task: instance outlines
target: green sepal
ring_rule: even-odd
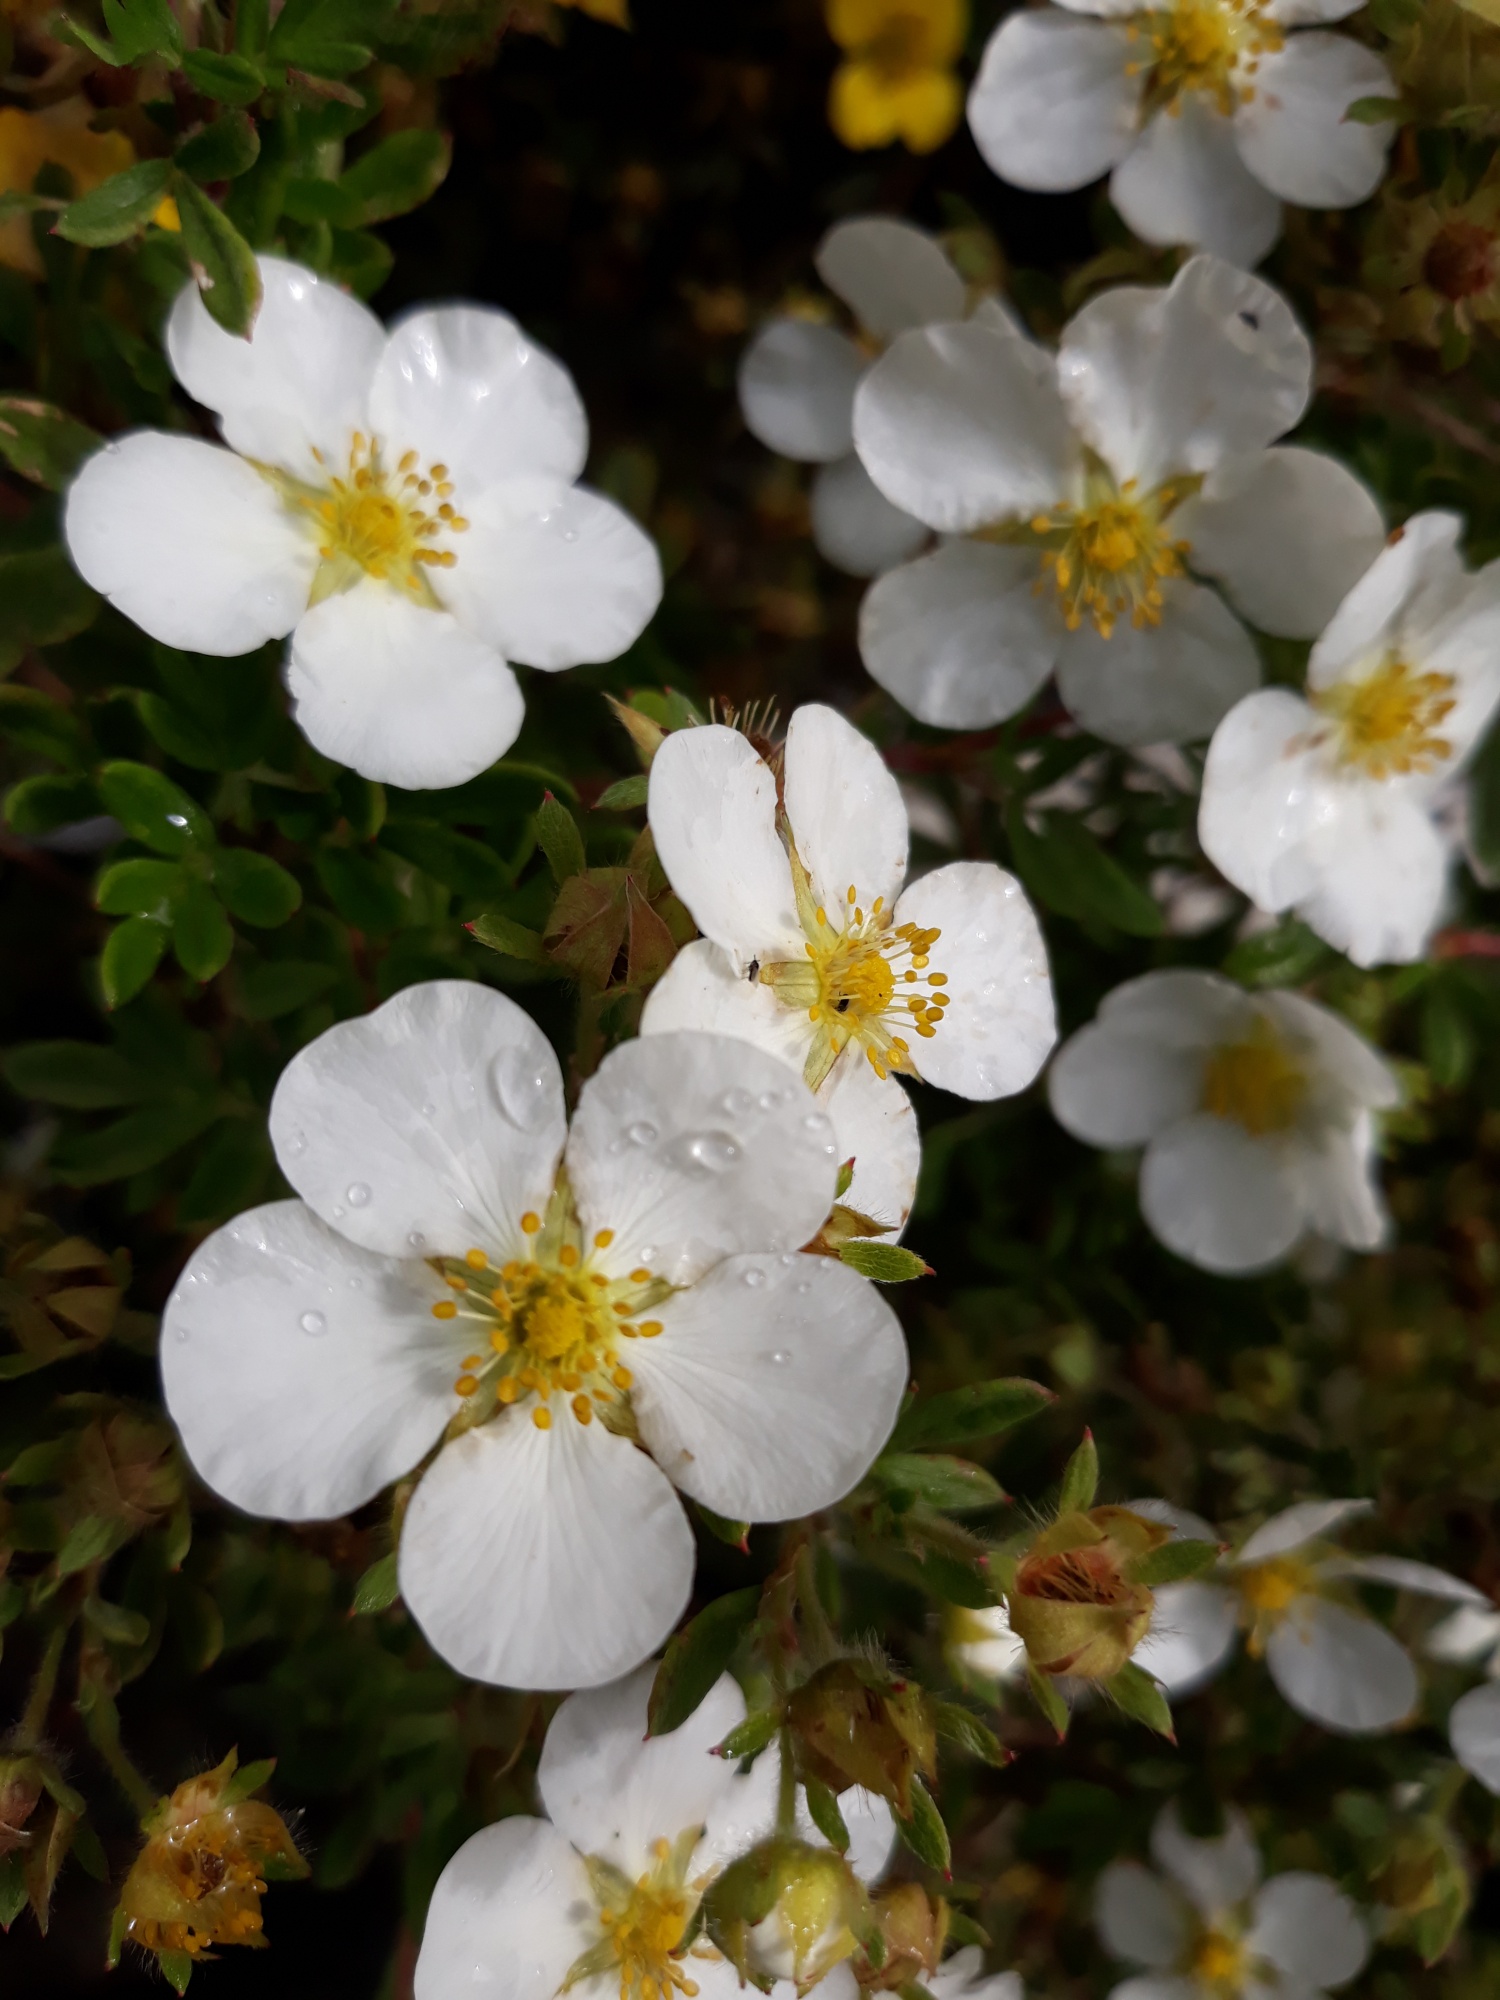
[[[1143,1724],[1166,1739],[1175,1742],[1175,1730],[1167,1697],[1158,1682],[1133,1662],[1127,1662],[1105,1684],[1110,1697],[1125,1715]]]
[[[946,1876],[951,1873],[951,1845],[946,1825],[934,1800],[920,1777],[913,1774],[910,1780],[911,1813],[906,1817],[897,1816],[896,1824],[902,1840],[918,1859]]]
[[[1094,1504],[1098,1486],[1099,1464],[1097,1449],[1091,1433],[1086,1431],[1083,1440],[1068,1462],[1064,1471],[1058,1505],[1059,1515],[1073,1512],[1087,1512]]]

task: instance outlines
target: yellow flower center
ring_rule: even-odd
[[[1190,1963],[1190,1971],[1200,1984],[1216,1994],[1236,1997],[1241,1991],[1249,1971],[1249,1954],[1243,1941],[1222,1931],[1211,1929],[1204,1932],[1195,1944]]]
[[[1442,673],[1419,671],[1392,653],[1363,680],[1340,683],[1312,695],[1313,704],[1334,723],[1339,761],[1377,780],[1429,771],[1454,755],[1454,744],[1437,731],[1456,704],[1454,677]]]
[[[687,1868],[701,1836],[701,1828],[691,1828],[681,1834],[675,1844],[663,1838],[653,1843],[651,1869],[633,1884],[613,1864],[593,1856],[583,1858],[596,1904],[601,1936],[571,1967],[560,1990],[565,1994],[576,1984],[605,1975],[618,1978],[620,2000],[694,2000],[700,1989],[683,1966],[703,1884],[686,1882]]]
[[[1178,116],[1184,93],[1203,92],[1225,117],[1254,96],[1253,78],[1262,56],[1282,48],[1284,32],[1256,0],[1181,0],[1178,5],[1144,13],[1129,24],[1131,34],[1146,43],[1146,51],[1129,67],[1132,73],[1148,72],[1143,102],[1144,117],[1164,108]]]
[[[1162,582],[1183,574],[1189,543],[1171,538],[1166,524],[1171,513],[1201,482],[1193,479],[1172,482],[1143,495],[1131,479],[1118,488],[1108,473],[1096,468],[1090,474],[1083,502],[1060,506],[1031,520],[1028,531],[1042,542],[1040,590],[1052,583],[1068,630],[1077,630],[1087,616],[1103,638],[1109,638],[1119,617],[1128,615],[1136,629],[1160,623],[1163,603]]]
[[[792,841],[789,848],[798,910],[806,942],[806,959],[761,965],[759,977],[789,1009],[805,1010],[816,1031],[804,1067],[804,1079],[814,1090],[824,1081],[844,1047],[857,1042],[882,1080],[894,1069],[918,1075],[905,1032],[930,1040],[937,1033],[949,1002],[946,974],[929,970],[931,949],[942,933],[910,923],[896,925],[878,897],[866,912],[852,884],[835,922],[817,901]]]
[[[598,1231],[585,1255],[576,1221],[566,1201],[555,1201],[546,1221],[531,1212],[521,1219],[530,1254],[494,1268],[483,1249],[471,1249],[463,1259],[432,1259],[450,1292],[431,1308],[438,1320],[462,1320],[475,1350],[464,1357],[454,1390],[465,1399],[464,1424],[480,1422],[504,1408],[530,1399],[532,1422],[543,1431],[552,1427],[552,1397],[565,1395],[574,1418],[586,1426],[598,1415],[613,1428],[628,1429],[631,1373],[618,1354],[622,1341],[654,1337],[662,1331],[661,1321],[640,1317],[670,1294],[672,1286],[644,1266],[615,1278],[597,1266],[614,1239],[611,1230]]]
[[[452,504],[453,485],[447,466],[439,463],[422,470],[416,452],[407,451],[392,469],[385,464],[379,439],[354,433],[346,469],[320,488],[298,484],[270,474],[295,510],[308,516],[323,560],[310,597],[313,603],[351,587],[367,575],[432,602],[427,570],[453,567],[458,557],[452,548],[439,545],[448,537],[466,533],[470,524]],[[314,450],[320,464],[326,463],[321,452]]]
[[[1306,1095],[1306,1078],[1268,1022],[1257,1020],[1245,1040],[1216,1049],[1205,1064],[1201,1106],[1210,1115],[1237,1123],[1256,1138],[1288,1129],[1295,1123]]]
[[[1316,1569],[1301,1551],[1241,1568],[1233,1574],[1249,1630],[1247,1645],[1252,1657],[1261,1657],[1270,1633],[1290,1614],[1297,1601],[1321,1593]]]

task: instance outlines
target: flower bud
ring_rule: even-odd
[[[792,1695],[787,1718],[800,1739],[806,1768],[838,1793],[855,1784],[890,1801],[904,1818],[910,1816],[912,1777],[935,1773],[936,1737],[925,1692],[916,1684],[897,1679],[877,1664],[848,1658],[826,1666]]]
[[[34,1757],[0,1757],[0,1859],[31,1843],[32,1836],[28,1824],[41,1796],[43,1783],[41,1767]]]
[[[283,1820],[270,1806],[249,1796],[269,1773],[264,1767],[236,1775],[237,1755],[233,1750],[220,1766],[181,1785],[143,1822],[147,1838],[127,1877],[115,1919],[112,1958],[125,1938],[152,1952],[185,1954],[191,1961],[213,1946],[231,1944],[258,1946],[265,1944],[260,1903],[268,1879],[287,1879],[308,1873]]]
[[[1011,1628],[1024,1644],[1031,1664],[1040,1674],[1106,1681],[1125,1665],[1149,1629],[1154,1606],[1151,1588],[1132,1580],[1132,1570],[1139,1560],[1170,1539],[1171,1529],[1116,1505],[1064,1513],[1034,1541],[1018,1562],[1008,1600]]]
[[[861,1939],[873,1935],[869,1903],[862,1886],[843,1857],[829,1847],[813,1847],[793,1837],[776,1835],[731,1864],[711,1887],[704,1902],[704,1928],[710,1940],[736,1968],[741,1977],[767,1992],[776,1980],[792,1979],[803,1993],[855,1950]]]
[[[854,1966],[862,1988],[870,1992],[895,1991],[914,1982],[919,1984],[936,1972],[942,1957],[948,1926],[949,1908],[941,1898],[934,1899],[916,1882],[902,1882],[870,1899],[873,1918],[884,1948]],[[878,1966],[871,1961],[878,1956]]]

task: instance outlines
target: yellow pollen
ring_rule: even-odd
[[[558,1254],[559,1263],[565,1268],[571,1268],[577,1265],[579,1257],[577,1248],[571,1244],[564,1244]]]
[[[504,1354],[509,1351],[511,1344],[508,1334],[501,1328],[497,1328],[490,1334],[490,1345],[497,1354]]]
[[[468,1290],[468,1284],[465,1278],[457,1274],[447,1274],[445,1281],[452,1289],[458,1292],[464,1292]]]
[[[1306,1096],[1306,1077],[1264,1017],[1260,1017],[1243,1041],[1220,1047],[1211,1054],[1205,1067],[1201,1101],[1203,1110],[1216,1117],[1237,1123],[1253,1136],[1262,1137],[1289,1129],[1296,1121]]]
[[[1192,1954],[1191,1971],[1199,1983],[1215,1994],[1237,1995],[1241,1992],[1247,1968],[1247,1951],[1242,1941],[1217,1930],[1208,1930],[1201,1936]]]
[[[536,1428],[544,1431],[550,1429],[552,1424],[552,1418],[550,1410],[544,1406],[540,1406],[532,1411],[532,1421]]]
[[[497,1400],[504,1405],[514,1404],[523,1393],[523,1387],[516,1376],[504,1376],[496,1387]]]
[[[452,550],[430,547],[433,540],[457,528],[459,519],[450,505],[431,513],[417,503],[432,490],[432,481],[416,477],[416,454],[405,452],[393,472],[385,466],[379,440],[354,433],[344,474],[331,476],[325,488],[304,486],[266,468],[265,474],[294,512],[309,517],[325,567],[313,585],[313,603],[352,586],[364,574],[432,603],[426,570],[452,567],[457,558]]]
[[[636,1330],[641,1337],[650,1338],[658,1336],[663,1330],[663,1323],[656,1321],[647,1321],[641,1323]]]
[[[622,1366],[614,1369],[611,1379],[615,1386],[622,1390],[628,1390],[633,1384],[633,1375],[629,1370]]]
[[[1065,505],[1029,523],[1029,532],[1043,542],[1038,590],[1052,584],[1067,629],[1076,631],[1088,618],[1102,637],[1109,637],[1121,616],[1138,628],[1159,624],[1164,600],[1162,586],[1166,580],[1183,575],[1188,544],[1171,538],[1166,526],[1169,515],[1201,482],[1195,478],[1173,482],[1142,496],[1132,479],[1121,486],[1097,463],[1087,476],[1084,498],[1078,505]],[[985,532],[996,539],[1013,540],[1017,531],[1004,527]]]
[[[652,1275],[650,1271],[643,1267],[638,1267],[630,1273],[630,1280],[633,1284],[642,1285],[650,1281]]]
[[[478,1386],[478,1379],[471,1374],[464,1374],[457,1378],[454,1386],[457,1394],[465,1398],[473,1394]]]
[[[433,1317],[442,1320],[452,1319],[456,1316],[458,1308],[455,1302],[449,1298],[435,1302],[431,1309]]]
[[[1133,74],[1146,73],[1142,110],[1143,119],[1163,108],[1179,116],[1184,95],[1201,92],[1223,116],[1231,116],[1239,104],[1254,98],[1253,80],[1262,57],[1282,49],[1286,37],[1261,0],[1177,0],[1144,13],[1127,24],[1130,35],[1146,44],[1143,54],[1128,66]]]
[[[483,1249],[473,1248],[466,1252],[464,1261],[471,1270],[478,1272],[486,1270],[488,1266],[489,1260]]]
[[[615,1239],[615,1232],[608,1229],[597,1231],[593,1239],[594,1247],[598,1249],[607,1249]]]
[[[586,1426],[593,1421],[593,1406],[587,1395],[579,1394],[573,1397],[571,1405],[572,1412],[579,1423]]]
[[[534,1235],[540,1231],[541,1225],[540,1217],[534,1212],[529,1211],[521,1216],[520,1227],[525,1234]]]
[[[1256,1613],[1283,1614],[1297,1598],[1307,1594],[1311,1577],[1306,1565],[1289,1558],[1272,1558],[1262,1563],[1245,1567],[1238,1572],[1237,1581],[1244,1599]]]
[[[1335,724],[1338,761],[1378,780],[1427,772],[1454,756],[1453,742],[1437,732],[1456,704],[1453,677],[1437,672],[1421,672],[1392,654],[1361,681],[1337,683],[1312,695],[1313,704]]]

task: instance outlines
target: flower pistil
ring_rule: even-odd
[[[620,2000],[695,2000],[700,1989],[683,1965],[695,1932],[701,1889],[687,1880],[687,1870],[703,1829],[695,1827],[684,1832],[675,1843],[662,1838],[653,1843],[651,1868],[633,1884],[618,1868],[597,1856],[586,1857],[585,1864],[596,1903],[601,1938],[572,1965],[560,1990],[565,1993],[580,1982],[602,1975],[618,1976]]]

